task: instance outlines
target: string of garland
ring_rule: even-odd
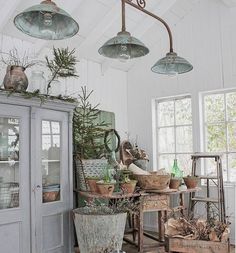
[[[0,90],[6,92],[8,97],[12,95],[13,94],[18,94],[25,98],[25,99],[29,99],[36,98],[40,99],[41,103],[45,103],[48,100],[60,100],[65,102],[74,103],[78,102],[77,99],[74,98],[69,96],[64,96],[60,95],[56,96],[52,96],[45,94],[40,93],[40,90],[38,89],[32,92],[24,91],[11,90],[7,90],[0,88]]]

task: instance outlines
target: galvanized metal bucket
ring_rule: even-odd
[[[87,214],[83,212],[83,208],[80,208],[73,210],[74,216],[74,221],[80,253],[87,253],[108,252],[112,252],[118,249],[121,249],[123,240],[124,233],[127,214],[126,213],[110,214],[100,215],[102,214]]]

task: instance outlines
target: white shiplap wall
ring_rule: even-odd
[[[72,80],[68,79],[67,84],[67,94],[75,96],[81,91],[81,86],[86,85],[89,90],[94,90],[91,100],[92,104],[100,104],[99,108],[103,110],[110,111],[115,113],[116,123],[116,128],[123,139],[125,137],[128,130],[127,124],[127,73],[122,71],[111,68],[107,69],[104,74],[100,63],[96,63],[92,61],[81,59],[78,65],[78,70],[79,78]]]
[[[79,92],[81,92],[81,86],[87,86],[89,91],[94,90],[90,100],[93,104],[100,103],[99,108],[103,110],[114,112],[116,117],[116,127],[122,138],[126,136],[127,128],[127,72],[126,72],[111,68],[106,69],[106,71],[103,71],[102,64],[98,63],[78,57],[79,61],[77,65],[77,70],[79,77],[75,79],[74,78],[65,80],[60,80],[60,86],[59,90],[61,94],[77,97]],[[23,56],[25,52],[31,57],[35,57],[35,46],[33,43],[25,41],[12,37],[0,34],[0,51],[6,53],[15,48],[18,50],[19,54]],[[30,81],[31,72],[34,70],[40,70],[44,71],[44,76],[48,79],[48,74],[44,66],[35,66],[26,70],[29,81],[29,85],[28,90],[34,90],[40,87],[34,87]],[[45,55],[48,55],[51,60],[52,49],[45,49],[36,59],[45,60]],[[0,62],[0,79],[3,80],[6,70],[6,66]],[[0,81],[0,85],[3,83]]]
[[[152,73],[149,68],[160,58],[167,52],[167,36],[164,32],[159,45],[157,45],[153,51],[128,72],[128,127],[131,134],[139,136],[139,144],[151,154],[153,145],[152,138],[152,99],[189,93],[192,95],[193,105],[193,112],[195,116],[193,120],[194,136],[200,136],[199,116],[199,92],[218,89],[236,87],[236,51],[235,47],[236,41],[236,23],[235,18],[236,12],[236,8],[229,9],[219,1],[213,0],[206,1],[201,0],[190,13],[181,20],[177,25],[172,28],[174,39],[174,47],[179,55],[184,57],[190,61],[194,67],[193,71],[175,78],[166,77]],[[235,232],[235,186],[230,186],[225,189],[227,210],[231,216],[232,226],[232,230],[231,241],[234,242]],[[146,226],[153,229],[155,215],[150,215],[146,217]],[[195,138],[194,147],[194,151],[200,151],[200,138]]]

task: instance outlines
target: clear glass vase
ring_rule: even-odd
[[[61,84],[59,80],[56,79],[52,81],[50,85],[49,91],[49,95],[54,96],[59,96],[61,93]]]
[[[39,89],[41,94],[46,94],[46,78],[44,76],[44,72],[42,71],[32,71],[31,74],[30,80],[30,84],[32,88],[31,88],[33,91]]]

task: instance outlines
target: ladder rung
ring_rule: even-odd
[[[219,201],[217,199],[211,198],[197,197],[195,197],[191,199],[192,201],[207,202],[218,203]]]
[[[190,156],[193,158],[191,159],[196,158],[218,158],[222,157],[222,154],[220,153],[214,153],[216,154],[210,153],[197,153]]]
[[[199,178],[202,179],[220,179],[220,177],[214,176],[210,176],[200,175]]]

